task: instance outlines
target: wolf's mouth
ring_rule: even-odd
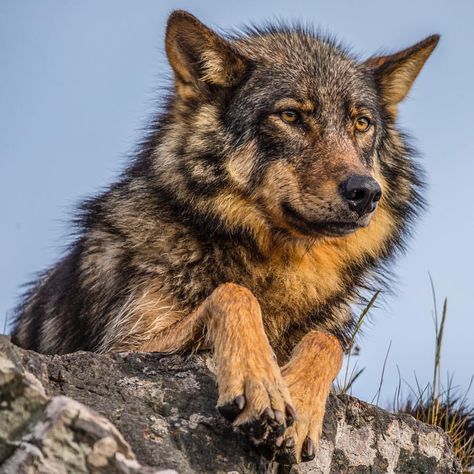
[[[288,203],[283,202],[281,207],[292,227],[293,227],[303,234],[333,236],[343,236],[348,235],[354,232],[358,229],[367,225],[356,221],[310,221],[295,209]]]

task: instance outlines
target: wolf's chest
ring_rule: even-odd
[[[302,321],[320,308],[325,306],[342,288],[341,268],[333,264],[326,264],[310,255],[300,259],[276,265],[269,265],[262,274],[263,278],[260,278],[253,289],[260,302],[265,319],[270,320],[284,319],[286,323]],[[274,321],[277,326],[279,321]]]

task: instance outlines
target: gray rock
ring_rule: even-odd
[[[0,464],[0,473],[42,472],[55,473],[81,473],[85,472],[128,473],[177,472],[181,474],[194,473],[254,473],[261,472],[333,474],[338,473],[427,473],[457,473],[461,471],[448,439],[441,430],[417,421],[409,415],[392,414],[348,396],[330,397],[324,425],[324,434],[315,461],[290,468],[266,464],[252,449],[242,435],[220,417],[215,408],[217,395],[210,357],[204,355],[178,356],[138,353],[103,355],[82,352],[61,356],[46,356],[14,347],[4,335],[0,340]]]

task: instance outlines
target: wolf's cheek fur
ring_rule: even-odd
[[[225,162],[225,169],[230,180],[237,189],[244,192],[249,189],[252,179],[254,178],[257,148],[256,140],[255,139],[246,143],[236,151],[230,152],[228,157]]]

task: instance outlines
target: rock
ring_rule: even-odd
[[[323,434],[316,460],[290,468],[266,464],[252,449],[242,435],[220,417],[215,408],[217,395],[210,358],[206,355],[181,356],[141,353],[103,355],[81,352],[60,356],[47,356],[20,349],[10,343],[8,337],[0,336],[0,464],[0,473],[44,472],[53,473],[128,473],[177,472],[181,474],[196,473],[313,473],[317,474],[372,473],[461,473],[447,436],[439,429],[419,422],[409,415],[393,414],[348,396],[330,396]]]
[[[139,463],[129,445],[112,423],[84,405],[68,397],[59,395],[49,398],[40,382],[32,373],[25,371],[20,360],[28,357],[28,353],[13,347],[3,335],[0,340],[0,474],[36,473],[43,474],[70,473],[118,473],[127,474],[142,473],[149,474],[163,472]],[[45,371],[42,376],[47,373],[47,368],[40,359],[32,358],[33,367]]]

